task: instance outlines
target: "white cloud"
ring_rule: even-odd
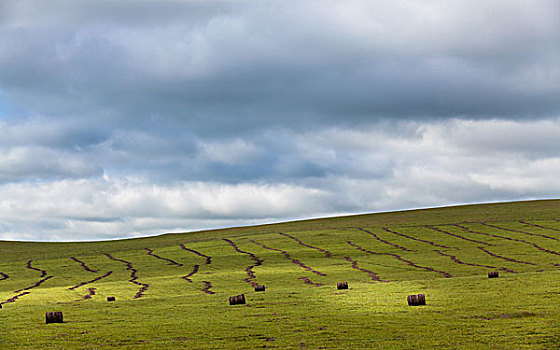
[[[160,233],[171,230],[211,227],[219,223],[225,224],[271,220],[289,217],[302,217],[331,211],[328,201],[322,202],[327,196],[326,191],[294,185],[240,184],[235,185],[195,182],[186,182],[173,185],[156,185],[137,178],[116,179],[103,179],[66,180],[37,183],[13,183],[0,186],[0,220],[6,224],[0,233],[0,239],[43,239],[84,240]]]
[[[211,180],[159,182],[144,176],[129,177],[106,175],[76,179],[9,182],[0,187],[0,239],[83,240],[135,236],[165,232],[248,224],[357,212],[380,211],[485,201],[560,197],[557,175],[560,171],[560,154],[554,142],[559,139],[560,119],[545,121],[513,121],[491,120],[475,121],[455,120],[427,123],[374,124],[362,129],[342,129],[328,128],[282,135],[280,145],[287,144],[285,156],[293,162],[309,163],[323,170],[318,174],[292,176],[288,182],[281,177],[273,181],[261,182],[246,180],[225,183]],[[234,168],[252,164],[252,153],[278,153],[279,144],[271,142],[266,133],[248,140],[210,141],[201,144],[201,153],[188,160],[196,167],[207,162],[225,162]],[[266,164],[273,168],[286,164],[282,157]]]

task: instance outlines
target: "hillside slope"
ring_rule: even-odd
[[[0,313],[4,330],[0,335],[0,349],[54,348],[245,348],[266,347],[289,348],[454,348],[551,349],[560,345],[560,319],[557,310],[560,305],[560,200],[550,200],[463,206],[332,218],[105,242],[61,243],[0,242]],[[44,315],[46,311],[64,311],[64,324],[45,324]],[[419,293],[426,294],[427,306],[408,307],[405,296]],[[228,306],[228,296],[245,293],[247,305]],[[336,282],[348,281],[350,290],[336,291]],[[487,279],[488,271],[499,271],[499,279]],[[266,293],[252,291],[255,285],[266,285]],[[116,302],[106,302],[106,296],[116,296]]]

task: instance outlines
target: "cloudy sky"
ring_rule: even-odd
[[[560,197],[560,3],[556,0],[393,0],[287,0],[49,0],[0,0],[0,239],[48,241],[110,239],[314,217],[469,203]]]

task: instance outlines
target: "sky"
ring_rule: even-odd
[[[124,238],[298,219],[460,204],[560,197],[560,3],[556,0],[379,0],[234,0],[228,1],[206,0],[0,0],[0,240],[75,241]]]

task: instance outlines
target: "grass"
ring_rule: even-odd
[[[133,349],[219,348],[340,349],[352,348],[417,349],[439,348],[456,349],[560,349],[559,283],[560,263],[560,200],[465,206],[334,218],[106,242],[68,243],[0,242],[0,272],[10,277],[0,281],[1,321],[0,349],[108,349],[112,348]],[[427,306],[407,307],[406,295],[419,293],[426,294]],[[266,293],[255,293],[246,279],[248,266],[255,273],[254,282],[266,285]],[[46,311],[63,311],[65,323],[45,324]],[[245,293],[248,305],[228,306],[228,296]],[[134,282],[150,285],[140,298],[134,299],[142,286],[128,281],[135,276]],[[350,290],[337,291],[335,282],[349,281]],[[224,238],[230,239],[238,248],[263,261],[260,265],[248,254],[238,252]],[[500,278],[488,280],[487,271],[499,270]],[[15,293],[49,277],[37,287]],[[25,291],[30,292],[11,302],[6,301]],[[106,296],[116,296],[116,302],[106,302]],[[107,275],[91,284],[77,285]],[[188,282],[183,278],[197,269]],[[94,272],[87,271],[78,261],[82,262]],[[203,255],[183,249],[180,244]],[[303,277],[317,285],[305,284]],[[152,249],[155,257],[143,248]],[[208,265],[205,256],[212,257]]]

